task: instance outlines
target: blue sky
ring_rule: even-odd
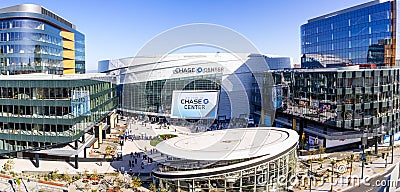
[[[134,56],[145,43],[158,34],[168,29],[186,24],[197,23],[211,23],[226,26],[244,35],[256,45],[262,53],[290,56],[298,64],[300,55],[300,25],[306,23],[308,19],[355,5],[368,2],[368,0],[283,0],[276,1],[268,0],[251,0],[247,1],[223,0],[192,0],[188,1],[146,0],[135,1],[131,0],[56,0],[0,0],[0,8],[25,3],[31,3],[41,5],[70,21],[77,26],[77,29],[86,35],[86,68],[90,70],[97,69],[97,60]]]

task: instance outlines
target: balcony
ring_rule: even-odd
[[[361,119],[354,119],[354,126],[356,127],[361,125]]]
[[[374,101],[373,104],[373,108],[379,108],[379,101]]]
[[[372,119],[372,123],[373,125],[377,125],[381,123],[379,122],[380,120],[379,119],[381,118],[374,117]]]
[[[382,120],[382,124],[387,122],[387,117],[385,116],[380,118],[382,119],[381,122]]]
[[[365,117],[363,120],[364,126],[369,125],[371,125],[371,121],[372,117]]]
[[[371,87],[366,86],[365,88],[364,86],[365,92],[366,93],[372,93]]]
[[[345,120],[344,123],[344,127],[349,129],[353,127],[352,124],[352,120]]]

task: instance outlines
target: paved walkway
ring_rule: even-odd
[[[324,161],[322,165],[322,169],[320,168],[320,164],[316,162],[313,163],[313,172],[322,172],[326,171],[327,175],[326,182],[314,182],[312,187],[312,191],[331,191],[331,185],[333,185],[333,191],[352,191],[351,188],[359,186],[360,183],[368,183],[370,179],[379,176],[386,174],[387,170],[393,168],[396,164],[400,162],[400,141],[396,141],[394,151],[394,162],[395,163],[391,164],[391,150],[385,152],[389,152],[389,156],[387,158],[387,164],[385,159],[381,159],[381,150],[387,147],[388,144],[379,147],[380,152],[378,153],[379,157],[373,155],[364,167],[363,178],[361,180],[362,170],[362,162],[358,159],[361,152],[353,152],[355,155],[355,161],[353,164],[353,170],[351,175],[352,179],[350,185],[348,179],[350,176],[350,164],[344,161],[341,165],[337,164],[334,169],[335,172],[340,172],[345,173],[337,177],[335,173],[333,184],[331,184],[331,179],[330,174],[332,169],[331,164],[329,159]],[[334,153],[327,156],[336,156],[337,161],[338,160],[346,158],[350,153]],[[302,189],[297,188],[293,191],[309,191],[309,183],[305,182]],[[308,168],[304,169],[298,169],[298,172],[303,172],[306,178]],[[303,157],[299,157],[300,159]]]

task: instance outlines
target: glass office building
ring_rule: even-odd
[[[86,140],[94,136],[95,132],[94,129],[95,125],[109,115],[116,108],[117,100],[115,93],[115,86],[112,82],[114,77],[103,75],[105,74],[87,75],[81,74],[58,76],[59,75],[36,74],[22,74],[24,75],[6,76],[0,76],[0,153],[7,153],[19,151],[31,151],[35,149],[45,149],[51,147],[59,147],[83,138],[86,133]]]
[[[328,61],[332,64],[336,63],[357,64],[361,65],[366,64],[373,64],[377,66],[395,66],[396,44],[396,0],[377,0],[359,5],[311,19],[305,24],[301,25],[301,52],[303,56],[301,61],[303,67],[314,68],[313,62],[321,62],[321,57]]]
[[[184,135],[166,140],[156,146],[157,153],[150,154],[148,156],[159,163],[159,167],[153,171],[158,187],[169,192],[182,191],[182,192],[199,191],[224,191],[228,192],[241,191],[246,192],[261,191],[288,191],[289,187],[293,184],[289,182],[296,180],[296,165],[297,159],[296,150],[299,137],[295,130],[267,127],[260,127],[256,128],[244,128],[221,130],[185,136]]]
[[[399,124],[400,126],[400,89],[399,85],[400,79],[400,70],[396,68],[384,69],[303,69],[274,71],[273,74],[276,84],[276,88],[280,94],[278,97],[281,104],[277,110],[276,123],[286,127],[294,127],[298,129],[300,133],[306,132],[306,136],[317,137],[322,140],[321,144],[325,147],[330,148],[339,148],[344,145],[360,142],[361,137],[367,137],[373,141],[369,145],[382,141],[385,135],[390,135],[392,130],[396,133],[400,131]]]
[[[63,74],[85,73],[85,36],[76,29],[75,25],[45,8],[37,5],[27,4],[24,4],[0,9],[0,74],[7,75],[34,73]]]

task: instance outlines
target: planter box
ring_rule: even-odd
[[[48,181],[44,181],[40,180],[37,182],[44,184],[55,186],[60,187],[64,186],[64,184],[58,183]]]

